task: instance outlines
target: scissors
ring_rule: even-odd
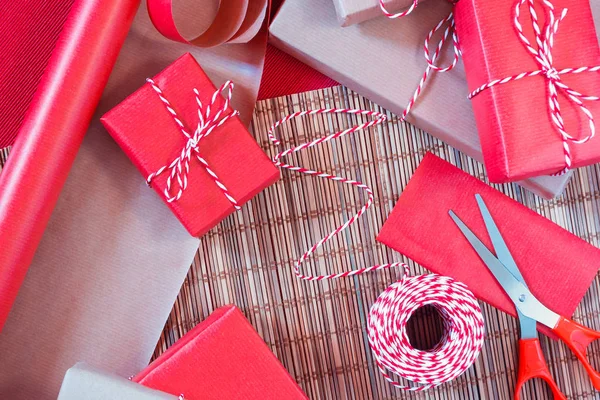
[[[544,306],[529,290],[526,283],[501,234],[481,196],[477,194],[476,199],[488,233],[491,239],[496,255],[492,253],[460,219],[452,210],[448,212],[468,241],[514,303],[517,313],[520,327],[518,380],[515,389],[514,399],[519,400],[521,387],[532,378],[542,378],[549,386],[555,399],[566,399],[551,375],[540,346],[537,332],[536,321],[548,327],[568,346],[582,364],[596,390],[600,390],[600,374],[590,364],[587,359],[587,346],[600,337],[600,332],[594,331],[556,313]]]

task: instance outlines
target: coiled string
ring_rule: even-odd
[[[366,192],[368,202],[346,222],[332,231],[307,250],[295,264],[294,271],[299,280],[316,281],[354,276],[382,269],[401,267],[404,273],[401,279],[387,288],[378,298],[371,308],[368,317],[368,338],[378,366],[385,378],[396,387],[412,391],[422,391],[449,381],[459,376],[474,363],[483,345],[484,333],[484,321],[478,302],[465,285],[450,278],[434,274],[415,276],[408,276],[409,266],[401,262],[382,264],[369,267],[324,275],[306,275],[301,270],[302,264],[323,245],[359,219],[373,204],[373,191],[365,184],[355,180],[286,163],[281,160],[286,156],[373,126],[379,125],[388,120],[384,114],[374,111],[329,108],[296,112],[274,123],[267,134],[276,147],[282,143],[274,134],[277,128],[291,119],[322,114],[345,114],[368,117],[368,121],[347,129],[281,151],[272,159],[276,166],[308,175],[339,182],[353,186]],[[410,343],[405,329],[408,321],[416,310],[429,304],[438,310],[444,321],[444,334],[440,342],[430,351],[416,350]],[[417,385],[407,385],[397,381],[393,375],[399,376]]]

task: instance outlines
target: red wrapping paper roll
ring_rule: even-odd
[[[84,136],[141,0],[77,0],[72,8],[26,117],[22,125],[10,157],[0,176],[0,238],[2,250],[0,254],[0,331],[3,326],[25,276]]]

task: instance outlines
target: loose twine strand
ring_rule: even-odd
[[[535,8],[535,0],[517,0],[514,9],[513,25],[520,41],[539,66],[538,70],[518,74],[487,82],[469,94],[469,99],[492,87],[530,77],[539,76],[544,77],[547,83],[547,102],[549,115],[553,125],[560,135],[562,143],[565,162],[565,167],[552,175],[561,175],[567,173],[572,167],[572,152],[570,144],[582,144],[587,142],[595,136],[595,125],[593,115],[585,105],[583,101],[599,101],[600,97],[583,94],[571,88],[563,82],[561,76],[567,74],[579,74],[585,72],[600,72],[600,66],[587,66],[557,70],[554,66],[552,51],[554,44],[554,39],[560,24],[567,15],[567,9],[563,9],[559,15],[555,14],[555,8],[551,0],[537,0],[543,6],[546,16],[546,24],[542,30]],[[426,36],[424,48],[426,61],[428,65],[401,119],[404,120],[415,104],[429,76],[432,71],[445,72],[452,70],[455,66],[461,54],[459,39],[456,32],[453,12],[439,22]],[[587,135],[581,138],[577,138],[567,132],[559,101],[559,92],[578,108],[588,121],[589,130]],[[531,23],[534,30],[536,49],[524,34],[521,22],[521,8],[527,3],[530,13]],[[454,55],[452,62],[446,67],[440,67],[435,64],[450,34],[452,38]],[[407,10],[397,13],[392,13],[387,10],[383,0],[379,0],[379,4],[382,11],[388,18],[394,19],[406,16],[413,12],[417,6],[420,0],[414,0],[411,6]],[[432,36],[446,25],[447,26],[432,56],[429,49]],[[458,0],[448,0],[455,5]]]
[[[367,194],[367,202],[354,216],[322,238],[304,253],[294,266],[294,273],[300,279],[308,281],[319,281],[359,275],[374,271],[398,267],[403,268],[403,275],[401,279],[387,288],[378,298],[371,308],[368,317],[368,339],[377,364],[385,379],[398,388],[411,391],[422,391],[449,381],[460,375],[474,363],[483,345],[484,335],[484,320],[478,302],[465,285],[450,278],[434,274],[409,277],[409,266],[401,262],[390,263],[325,275],[307,275],[301,271],[302,264],[315,252],[327,242],[356,222],[373,205],[373,191],[364,183],[351,179],[283,162],[283,157],[383,123],[388,119],[384,114],[374,111],[329,108],[316,110],[300,111],[287,116],[273,124],[268,133],[269,139],[278,147],[281,143],[274,133],[278,127],[294,118],[324,114],[346,114],[369,118],[370,120],[344,130],[281,151],[272,160],[279,167],[304,174],[347,184],[362,190]],[[444,321],[445,332],[438,345],[429,351],[424,351],[413,348],[407,335],[407,323],[416,310],[428,304],[436,308]],[[411,386],[398,381],[394,376],[399,376],[416,384]]]

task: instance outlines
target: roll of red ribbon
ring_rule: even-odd
[[[475,361],[483,345],[484,335],[484,319],[477,300],[465,285],[450,278],[434,274],[415,276],[408,276],[408,266],[400,262],[388,263],[355,270],[317,276],[305,275],[300,270],[301,264],[328,241],[358,220],[373,204],[373,191],[366,185],[358,181],[335,175],[285,163],[281,159],[286,156],[382,123],[387,119],[383,113],[354,109],[319,109],[294,113],[273,124],[267,135],[276,146],[281,143],[274,133],[279,126],[296,117],[324,114],[349,114],[371,118],[371,120],[339,132],[331,134],[280,152],[272,159],[278,167],[309,175],[344,183],[364,190],[367,194],[367,202],[353,217],[321,239],[303,254],[295,265],[295,274],[300,279],[314,281],[347,277],[387,268],[402,267],[405,273],[402,279],[388,287],[371,307],[368,320],[368,330],[369,342],[379,368],[387,380],[396,387],[412,391],[422,391],[452,380],[466,371]],[[417,309],[430,304],[438,310],[444,321],[445,333],[437,346],[429,351],[417,350],[411,346],[406,330],[407,322]],[[416,384],[406,385],[396,380],[392,373]]]

